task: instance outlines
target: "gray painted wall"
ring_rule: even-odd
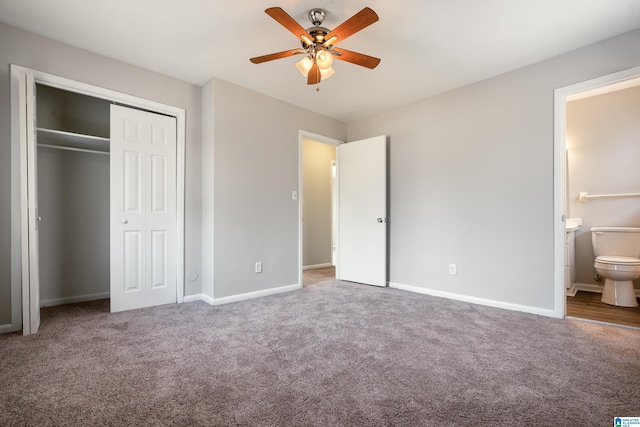
[[[553,229],[553,131],[554,89],[640,65],[640,31],[635,31],[555,58],[418,102],[390,112],[349,124],[348,141],[384,134],[390,135],[391,230],[390,243],[390,280],[395,283],[545,309],[553,309],[554,296]],[[447,267],[450,262],[458,264],[458,274],[450,277]]]
[[[214,218],[206,218],[213,221],[213,260],[205,258],[204,263],[213,262],[213,294],[216,299],[241,294],[298,284],[298,201],[292,200],[292,191],[298,191],[299,155],[299,130],[304,130],[332,138],[345,140],[346,124],[257,93],[221,80],[213,79],[204,90],[215,105],[204,119],[205,134],[213,135],[213,139],[204,141],[204,145],[212,148],[213,160],[204,158],[203,163],[213,167],[213,194],[203,194],[203,202],[206,207],[213,196]],[[254,274],[254,263],[263,261],[263,274]]]
[[[56,303],[59,299],[84,297],[96,294],[108,294],[110,290],[109,160],[109,155],[66,151],[49,148],[38,148],[38,188],[39,210],[42,220],[39,224],[40,262],[40,301],[46,303]]]
[[[640,86],[567,103],[566,115],[567,125],[568,189],[569,216],[582,218],[584,224],[576,233],[576,282],[588,284],[604,284],[593,280],[594,255],[592,245],[590,228],[596,226],[640,226],[640,198],[600,199],[593,199],[586,203],[580,203],[577,198],[582,190],[594,194],[631,193],[640,192],[640,170],[637,165],[640,160]],[[635,282],[638,289],[640,281]]]
[[[15,64],[140,97],[186,109],[186,158],[185,257],[185,271],[201,272],[201,212],[201,92],[200,87],[82,50],[0,23],[0,200],[6,201],[0,204],[0,326],[11,322],[11,250],[10,246],[11,230],[11,147],[10,64]],[[201,293],[201,283],[199,279],[193,282],[185,281],[185,295]]]
[[[312,266],[332,263],[332,163],[336,158],[336,146],[305,139],[303,143],[303,226],[303,266]]]

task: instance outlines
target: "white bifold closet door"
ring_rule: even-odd
[[[176,158],[176,118],[114,105],[113,105],[111,109],[110,150],[110,225],[111,241],[110,260],[111,270],[110,277],[111,313],[126,310],[176,302]]]

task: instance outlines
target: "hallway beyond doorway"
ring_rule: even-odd
[[[336,275],[334,266],[329,267],[324,267],[322,268],[305,270],[303,273],[303,286],[306,286],[319,283],[327,280],[331,280],[335,279]]]

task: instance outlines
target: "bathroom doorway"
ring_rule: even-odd
[[[618,307],[602,303],[600,299],[604,282],[594,273],[593,264],[595,258],[591,241],[591,226],[640,226],[640,197],[616,197],[620,194],[640,193],[640,172],[629,164],[640,156],[640,148],[637,144],[637,136],[640,132],[636,117],[640,111],[640,67],[556,90],[555,185],[555,212],[560,221],[556,229],[556,263],[556,292],[557,309],[562,308],[565,316],[599,322],[640,328],[640,307]],[[608,197],[589,198],[588,195],[604,195]],[[636,294],[640,294],[640,283],[636,283]]]

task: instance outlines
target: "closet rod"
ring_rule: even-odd
[[[609,194],[591,195],[587,192],[579,192],[579,202],[587,202],[591,199],[600,198],[612,198],[633,197],[640,197],[640,193],[629,193],[613,194]]]
[[[47,144],[38,144],[39,147],[58,149],[72,151],[89,153],[98,154],[104,154],[108,155],[111,153],[107,152],[94,150],[77,148],[63,146],[59,146]]]
[[[143,111],[155,114],[168,117],[176,117],[176,115],[169,114],[163,113],[157,111],[144,108],[136,106],[132,106],[132,105],[115,101],[111,101],[111,104],[114,105],[124,107],[141,111]]]

